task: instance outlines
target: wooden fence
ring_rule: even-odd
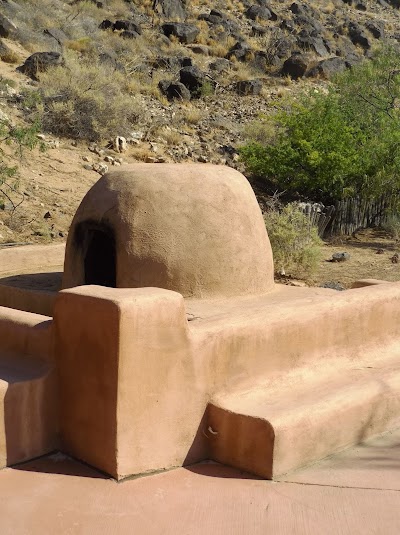
[[[385,195],[375,199],[367,199],[359,197],[351,198],[339,201],[333,206],[325,207],[318,203],[304,203],[300,202],[299,205],[305,214],[310,218],[310,222],[318,227],[318,232],[320,236],[350,235],[360,229],[371,227],[376,227],[384,224],[389,213],[392,212],[399,200],[398,195]]]
[[[332,236],[337,235],[350,235],[360,229],[364,228],[380,226],[384,224],[389,214],[394,208],[398,202],[399,197],[395,195],[385,195],[375,199],[364,199],[360,197],[351,198],[336,202],[334,214],[329,225],[326,230],[327,234]]]

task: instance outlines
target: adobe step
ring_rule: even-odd
[[[358,361],[338,361],[336,368],[325,368],[324,375],[318,376],[317,365],[296,375],[288,376],[249,389],[216,396],[208,406],[207,434],[211,459],[246,471],[270,479],[314,462],[362,441],[368,437],[400,426],[400,361],[398,354],[388,353],[384,359],[381,354]]]

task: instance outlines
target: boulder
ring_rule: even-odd
[[[10,21],[7,17],[2,14],[0,14],[0,37],[9,38],[14,38],[17,32],[17,28],[12,21]]]
[[[322,60],[306,74],[312,77],[321,76],[324,78],[329,79],[333,75],[346,69],[347,64],[344,58],[338,57],[334,57]]]
[[[371,46],[369,39],[364,30],[358,23],[351,21],[348,25],[348,33],[351,40],[353,44],[358,45],[365,49],[369,49]]]
[[[112,27],[113,31],[119,31],[134,32],[137,34],[141,35],[142,31],[141,26],[135,22],[134,21],[124,20],[118,20],[113,23]]]
[[[302,54],[296,53],[291,56],[285,61],[281,70],[281,74],[290,76],[293,79],[297,79],[302,77],[306,74],[308,67],[308,58]]]
[[[263,86],[261,81],[257,79],[251,80],[243,80],[235,83],[233,87],[238,94],[242,96],[249,95],[256,95],[260,94]]]
[[[266,7],[261,6],[257,5],[251,5],[253,6],[249,7],[245,13],[246,17],[254,21],[257,20],[269,20],[272,18],[272,14],[270,10]]]
[[[209,66],[210,70],[220,73],[226,71],[227,71],[231,68],[231,64],[232,65],[230,61],[224,58],[219,58],[212,62]]]
[[[242,61],[246,61],[247,58],[252,49],[251,48],[248,44],[243,41],[239,41],[234,45],[233,45],[226,55],[226,59],[230,59],[234,56],[237,60]]]
[[[164,34],[168,37],[172,35],[176,37],[181,43],[188,44],[193,43],[196,39],[200,31],[198,27],[192,24],[180,23],[170,22],[162,25],[162,30]]]
[[[64,58],[60,53],[51,51],[52,52],[37,52],[28,57],[23,65],[18,68],[19,71],[29,76],[34,79],[37,79],[37,75],[38,73],[47,71],[49,68],[64,65]]]
[[[175,20],[186,20],[186,11],[184,6],[184,2],[181,0],[159,0],[153,3],[154,8],[162,14],[165,18]]]
[[[190,100],[191,94],[189,90],[182,83],[178,82],[164,81],[159,81],[159,87],[162,93],[170,100],[178,99],[179,100]]]
[[[201,89],[205,81],[205,75],[198,67],[194,66],[188,66],[181,69],[179,74],[180,76],[180,81],[190,92],[192,96],[198,96]]]

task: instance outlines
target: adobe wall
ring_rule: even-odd
[[[220,301],[184,301],[179,294],[159,289],[112,289],[89,286],[61,292],[56,303],[57,356],[59,360],[61,387],[61,428],[63,440],[69,452],[118,478],[188,464],[208,457],[207,429],[202,424],[208,402],[234,390],[258,387],[274,388],[278,395],[280,386],[295,386],[303,374],[328,375],[333,371],[352,362],[361,367],[366,354],[380,354],[399,346],[400,305],[400,286],[395,283],[340,293],[323,289],[278,288],[271,295]],[[197,319],[186,322],[188,312]],[[345,419],[340,426],[351,425]]]
[[[61,270],[64,262],[65,244],[58,244],[54,245],[39,245],[15,247],[0,248],[0,306],[16,309],[43,315],[52,316],[55,297],[55,291],[42,290],[43,281],[35,282],[38,274],[48,272],[50,277],[52,272]],[[10,283],[10,278],[16,279]]]
[[[45,245],[33,245],[13,247],[2,248],[0,243],[0,278],[9,274],[24,273],[34,273],[46,271],[52,271],[54,268],[58,268],[64,264],[65,244]]]
[[[0,468],[42,455],[58,447],[57,378],[54,363],[52,328],[51,318],[0,307]]]

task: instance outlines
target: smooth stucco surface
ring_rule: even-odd
[[[116,236],[116,287],[157,287],[177,291],[185,297],[198,297],[229,296],[264,293],[273,287],[273,271],[272,254],[262,215],[250,185],[243,175],[231,168],[211,165],[135,164],[106,174],[87,193],[76,213],[69,233],[66,252],[63,285],[65,289],[85,282],[84,261],[87,245],[79,239],[79,225],[86,223],[93,225],[104,225]]]

